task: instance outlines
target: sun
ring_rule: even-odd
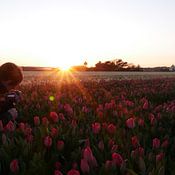
[[[61,71],[69,71],[70,70],[70,66],[66,65],[62,66],[59,67]]]

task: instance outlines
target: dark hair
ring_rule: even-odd
[[[11,83],[10,84],[15,86],[19,84],[23,79],[22,68],[21,68],[13,63],[9,62],[6,63],[0,66],[0,81],[6,81],[11,80]]]

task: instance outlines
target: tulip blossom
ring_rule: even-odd
[[[161,154],[157,154],[156,157],[156,162],[158,162],[162,160],[164,156],[164,153],[159,153]]]
[[[135,126],[135,119],[134,118],[130,118],[126,120],[126,126],[131,129],[133,129]]]
[[[165,139],[161,145],[162,148],[167,148],[169,144],[169,142],[166,138],[166,141]]]
[[[86,159],[81,159],[80,168],[81,166],[81,171],[84,173],[89,173],[90,169],[88,163]]]
[[[160,140],[158,138],[154,138],[152,142],[152,147],[155,148],[155,149],[160,147]]]
[[[143,105],[143,109],[145,110],[148,109],[148,101],[146,99]]]
[[[62,140],[58,140],[57,143],[57,148],[59,151],[63,150],[64,146],[64,142]]]
[[[52,137],[56,137],[58,134],[58,129],[56,128],[51,128],[51,135]]]
[[[13,159],[15,160],[12,160],[10,164],[10,168],[11,172],[16,173],[19,171],[19,163],[17,159]]]
[[[47,118],[48,117],[42,117],[42,125],[47,126],[49,122]]]
[[[132,145],[135,149],[139,144],[139,141],[137,137],[138,136],[133,136],[131,139]]]
[[[98,134],[100,132],[101,128],[101,127],[100,123],[95,122],[95,123],[92,124],[92,130],[94,134]]]
[[[122,157],[119,153],[113,153],[112,155],[112,159],[113,163],[117,166],[121,166],[124,161]]]
[[[107,160],[105,163],[105,168],[106,170],[110,170],[112,167],[112,161],[111,160]]]
[[[141,127],[145,126],[144,125],[144,119],[140,118],[138,120],[138,125]]]
[[[115,125],[111,123],[112,124],[109,124],[107,128],[107,132],[110,134],[114,134],[116,131],[116,126]]]
[[[58,118],[59,118],[56,112],[50,112],[50,117],[54,123],[57,123],[58,122]]]
[[[72,169],[68,171],[67,175],[80,175],[79,171],[74,169]]]
[[[46,136],[44,139],[44,144],[47,148],[51,147],[52,143],[52,138],[50,136]]]
[[[11,132],[13,132],[15,130],[15,126],[13,122],[11,121],[9,121],[6,126],[6,129]]]
[[[40,124],[40,120],[38,116],[34,116],[34,122],[35,126],[38,126]]]
[[[95,157],[94,156],[90,147],[86,147],[83,153],[83,158],[87,161],[89,165],[93,167],[97,167],[97,162]]]
[[[63,175],[59,170],[55,170],[54,173],[54,175]]]

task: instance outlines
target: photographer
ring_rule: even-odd
[[[22,69],[13,63],[8,62],[0,66],[0,120],[2,120],[3,124],[7,124],[10,120],[14,121],[17,117],[18,115],[17,111],[15,107],[15,104],[19,101],[20,97],[20,92],[18,91],[12,90],[15,88],[20,84],[23,79]]]

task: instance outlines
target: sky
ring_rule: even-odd
[[[88,66],[92,66],[99,61],[104,61],[116,59],[121,59],[130,63],[144,67],[165,66],[170,66],[175,63],[175,0],[0,0],[0,64],[7,62],[13,62],[21,66],[45,66],[62,67],[82,64],[87,60]]]

